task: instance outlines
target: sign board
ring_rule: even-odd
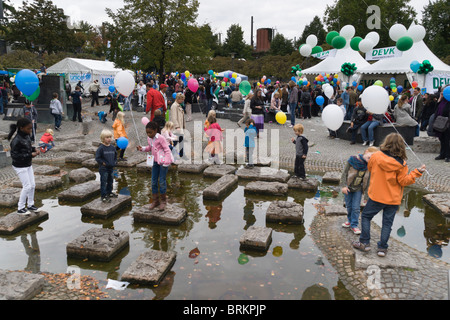
[[[429,93],[433,93],[437,91],[439,87],[443,87],[450,84],[450,72],[429,72],[425,77],[425,87]]]
[[[321,52],[314,54],[311,55],[311,56],[322,60],[329,57],[334,57],[336,55],[337,49],[331,49],[333,50],[329,50]]]
[[[384,48],[374,49],[366,53],[365,59],[368,61],[377,60],[396,57],[401,57],[403,52],[399,50],[394,46],[392,47],[388,47]]]

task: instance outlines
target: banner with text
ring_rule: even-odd
[[[443,87],[450,84],[450,72],[429,72],[425,77],[425,87],[428,93],[432,93],[437,91],[439,87]]]
[[[311,56],[322,60],[329,57],[334,57],[336,55],[337,49],[331,49],[333,50],[329,50],[321,52],[314,54],[311,55]]]
[[[386,58],[401,57],[402,55],[402,51],[398,50],[395,46],[391,47],[388,47],[384,48],[374,49],[366,53],[365,59],[368,61],[384,59]]]

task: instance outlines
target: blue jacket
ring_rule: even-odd
[[[257,131],[256,127],[251,124],[250,124],[248,128],[247,127],[244,129],[245,135],[245,140],[244,147],[250,147],[254,148],[255,146],[255,138],[257,135]]]
[[[116,165],[117,159],[117,154],[114,146],[112,145],[107,146],[101,143],[96,152],[96,154],[95,159],[99,165],[99,169],[111,169]],[[106,165],[105,167],[103,164],[104,162]]]
[[[341,98],[343,99],[343,104],[347,106],[349,105],[349,97],[350,97],[348,93],[345,91],[341,94]]]

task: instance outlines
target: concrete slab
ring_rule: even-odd
[[[308,192],[316,192],[319,185],[319,181],[316,179],[312,178],[308,178],[305,180],[303,180],[295,176],[292,176],[287,183],[288,183],[288,187],[291,189],[295,189]]]
[[[401,252],[389,249],[387,255],[384,257],[379,257],[376,252],[376,245],[368,252],[363,252],[354,248],[355,254],[355,268],[360,269],[366,269],[371,266],[376,266],[380,268],[402,268],[417,269],[418,267],[414,259],[409,254],[405,252]]]
[[[81,165],[86,168],[89,168],[94,169],[94,168],[98,169],[99,167],[99,165],[95,159],[96,158],[91,158],[93,159],[89,159],[82,161]]]
[[[134,167],[139,164],[145,162],[146,162],[146,155],[141,153],[137,154],[134,154],[129,157],[128,157],[126,161],[117,161],[117,167],[129,168]]]
[[[286,171],[279,170],[274,168],[264,167],[255,167],[251,169],[246,168],[242,168],[237,171],[236,174],[240,179],[256,181],[263,181],[280,182],[284,183],[289,180],[290,176]]]
[[[304,214],[304,208],[299,204],[293,202],[287,201],[282,201],[278,200],[280,201],[275,201],[270,204],[266,212],[266,222],[279,223],[298,224],[302,224],[304,220],[303,218]]]
[[[206,168],[203,172],[204,177],[220,178],[221,177],[225,175],[232,174],[233,174],[237,171],[236,167],[231,165],[222,164],[220,165],[212,165]]]
[[[44,176],[40,175],[42,176],[35,176],[35,190],[38,191],[47,191],[62,186],[62,181],[61,177],[55,176]],[[22,188],[22,184],[20,180],[17,179],[12,182],[12,186],[18,188]]]
[[[178,168],[178,172],[183,173],[189,173],[198,174],[203,172],[209,165],[205,163],[201,163],[203,164],[179,164],[177,170]]]
[[[437,194],[428,194],[424,196],[423,195],[423,200],[434,209],[444,216],[450,216],[450,193],[439,193]]]
[[[0,207],[9,207],[17,205],[18,203],[21,191],[21,188],[10,187],[5,189],[0,190]]]
[[[339,183],[342,175],[342,173],[334,171],[330,172],[326,172],[322,179],[322,182],[325,183]]]
[[[18,212],[13,212],[5,216],[0,218],[0,235],[8,235],[16,233],[21,230],[29,226],[48,219],[48,213],[44,211],[37,211],[31,213],[28,215],[20,215],[16,213]]]
[[[250,226],[240,238],[240,249],[245,250],[251,250],[266,251],[269,247],[272,240],[272,229],[270,228],[258,226]]]
[[[65,163],[68,164],[81,164],[83,161],[94,158],[96,157],[92,154],[79,152],[74,152],[74,153],[70,155],[65,157]]]
[[[178,225],[182,223],[186,219],[187,215],[187,209],[182,208],[175,204],[171,204],[167,203],[165,210],[160,210],[156,208],[152,210],[149,209],[150,204],[144,206],[140,208],[135,209],[133,213],[133,217],[135,222],[141,222],[157,224],[168,225]]]
[[[324,205],[323,207],[325,215],[347,215],[347,209],[342,205]]]
[[[122,281],[127,281],[131,283],[150,285],[158,285],[164,277],[170,270],[174,264],[176,259],[176,253],[172,251],[167,252],[152,250],[142,253],[130,266],[123,274],[121,278]]]
[[[59,174],[61,170],[60,167],[54,166],[44,165],[39,166],[33,167],[34,174],[37,175],[52,175]]]
[[[88,181],[97,179],[96,178],[96,174],[87,168],[80,168],[78,169],[72,170],[69,174],[69,180],[78,183],[82,183]]]
[[[0,300],[29,300],[33,298],[42,291],[45,283],[44,275],[35,274],[31,273],[14,271],[0,270]]]
[[[82,215],[91,217],[98,218],[106,219],[125,208],[131,206],[132,200],[131,196],[123,195],[119,194],[117,198],[111,198],[111,202],[105,203],[102,202],[101,198],[98,198],[82,206],[80,210],[81,210]]]
[[[216,181],[212,184],[203,190],[203,199],[214,200],[219,200],[222,198],[238,184],[238,177],[232,174],[228,174],[223,176]]]
[[[103,228],[91,228],[74,240],[67,244],[66,248],[67,256],[72,258],[87,259],[99,261],[109,261],[123,249],[129,245],[129,232]]]
[[[258,182],[251,182],[247,184],[244,190],[245,193],[260,194],[270,196],[284,196],[288,194],[288,186],[286,183],[274,182],[260,181],[256,181]]]
[[[84,201],[90,198],[100,195],[100,181],[89,181],[84,183],[73,186],[66,190],[58,194],[58,198],[59,200],[79,202]]]

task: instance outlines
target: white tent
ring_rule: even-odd
[[[227,77],[230,72],[233,73],[235,73],[234,71],[228,70],[226,71],[224,71],[217,74],[218,77]],[[243,80],[248,80],[248,76],[242,74],[236,73],[238,78],[239,77]]]
[[[81,80],[85,90],[87,90],[89,86],[94,80],[98,80],[100,85],[100,95],[107,95],[109,86],[114,85],[114,78],[116,74],[123,70],[115,67],[113,62],[96,60],[84,59],[66,58],[46,69],[48,74],[65,74],[67,79],[73,88]]]
[[[450,79],[450,67],[439,59],[427,46],[423,41],[414,43],[411,49],[403,52],[403,56],[383,59],[375,63],[364,68],[358,69],[357,73],[364,75],[371,74],[405,74],[409,82],[417,81],[420,87],[426,87],[428,92],[433,92],[437,89],[436,84],[448,83]],[[428,60],[435,69],[427,75],[422,75],[412,72],[410,66],[411,62],[416,60],[421,63],[425,60]],[[439,79],[437,82],[435,78]]]

